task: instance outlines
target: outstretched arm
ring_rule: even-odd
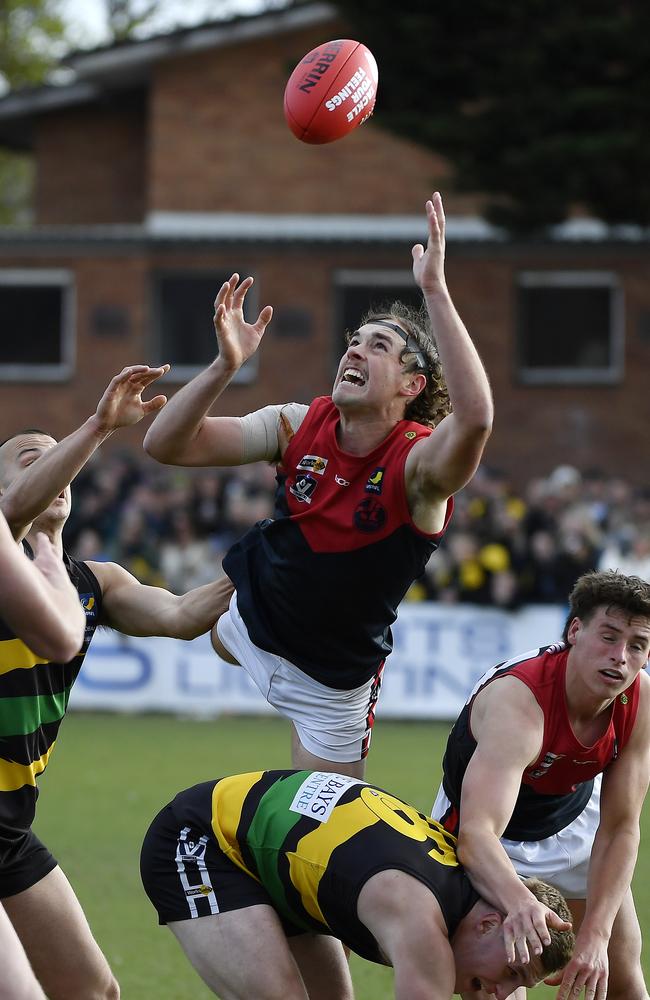
[[[445,219],[441,196],[437,191],[426,204],[429,236],[426,248],[421,243],[413,247],[413,273],[416,282],[422,290],[433,330],[453,411],[439,423],[434,434],[413,448],[414,462],[409,473],[409,495],[419,494],[433,502],[444,500],[463,487],[475,473],[492,426],[493,408],[490,386],[479,356],[449,294],[444,273],[445,245]]]
[[[215,301],[214,324],[219,352],[212,364],[178,392],[150,427],[144,439],[145,451],[162,463],[190,466],[227,466],[241,464],[245,461],[241,423],[237,418],[207,416],[208,411],[241,367],[256,351],[273,312],[270,306],[263,308],[254,324],[244,321],[243,306],[246,294],[253,283],[253,277],[248,277],[239,283],[239,274],[233,274],[229,281],[223,284]]]
[[[169,364],[154,369],[144,365],[135,365],[126,368],[112,379],[99,402],[95,413],[75,431],[46,452],[10,484],[0,498],[0,509],[4,514],[15,538],[20,539],[26,535],[31,524],[70,483],[105,439],[118,428],[135,424],[146,415],[157,411],[166,403],[166,396],[159,395],[146,402],[142,400],[142,392],[153,382],[169,370]]]
[[[0,617],[12,630],[37,656],[58,662],[66,662],[76,655],[83,643],[85,615],[76,592],[69,579],[63,563],[50,540],[42,532],[37,535],[34,544],[35,560],[31,563],[11,535],[4,519],[0,514]]]
[[[232,590],[227,579],[222,577],[214,582],[194,589],[183,595],[175,595],[162,588],[143,585],[125,569],[117,564],[89,562],[88,565],[99,581],[103,597],[101,623],[131,636],[161,636],[189,640],[207,632],[227,608]]]

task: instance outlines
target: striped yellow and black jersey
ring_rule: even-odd
[[[279,914],[302,930],[334,934],[355,952],[372,961],[385,962],[374,938],[357,917],[357,899],[363,886],[375,873],[392,868],[406,872],[428,887],[440,905],[450,935],[478,899],[455,854],[456,839],[439,824],[382,789],[350,777],[324,772],[292,771],[263,771],[223,778],[179,794],[173,806],[189,825],[213,837],[232,862],[264,886]],[[206,815],[206,803],[211,803],[211,816]],[[206,796],[210,784],[213,792]]]
[[[59,728],[66,711],[71,690],[97,625],[101,608],[102,592],[97,579],[87,566],[64,555],[65,564],[86,614],[86,629],[81,651],[66,664],[49,662],[37,656],[0,621],[0,863],[5,848],[19,838],[33,823],[38,792],[36,778],[45,768],[54,748]]]

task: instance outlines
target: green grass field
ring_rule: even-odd
[[[287,723],[277,719],[225,718],[208,722],[151,715],[137,716],[75,713],[66,718],[50,766],[41,781],[36,831],[55,854],[78,894],[96,936],[121,983],[123,1000],[207,1000],[211,995],[190,967],[169,931],[158,926],[156,916],[140,885],[138,863],[142,835],[158,809],[182,788],[223,774],[288,766],[289,742]],[[428,812],[439,783],[441,756],[449,725],[445,723],[377,723],[367,777]],[[353,971],[357,1000],[389,1000],[392,996],[392,971],[353,958]],[[642,846],[634,887],[642,928],[650,926],[650,848]],[[542,1000],[555,996],[556,991],[541,985],[534,995]],[[647,846],[650,829],[650,811],[646,810],[644,838]],[[650,951],[645,950],[645,968],[650,971]]]

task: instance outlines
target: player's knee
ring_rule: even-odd
[[[613,955],[610,950],[610,964],[607,996],[608,1000],[648,1000],[648,993],[646,987],[640,959],[640,940],[638,949],[631,947],[623,949],[624,954]]]
[[[89,1000],[120,1000],[121,994],[119,984],[109,969],[107,974],[103,976],[101,980],[97,982],[93,990],[83,994]]]
[[[121,993],[118,981],[111,975],[111,979],[107,989],[102,1000],[120,1000]]]
[[[648,992],[646,988],[642,971],[640,967],[626,970],[624,974],[617,975],[615,971],[613,977],[610,969],[610,976],[608,984],[607,1000],[648,1000]]]

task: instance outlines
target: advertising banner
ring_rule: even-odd
[[[560,606],[534,606],[511,612],[465,605],[446,606],[430,603],[403,605],[394,628],[394,652],[388,657],[377,715],[384,718],[454,719],[478,677],[492,665],[560,638],[567,608]],[[190,642],[158,638],[130,638],[104,629],[96,634],[72,693],[69,707],[76,709],[131,711],[158,711],[212,717],[222,714],[255,714],[273,711],[243,670],[222,661],[214,652],[207,634]]]

